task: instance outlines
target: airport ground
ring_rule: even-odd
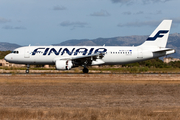
[[[180,119],[180,74],[115,74],[109,73],[111,74],[0,74],[0,120],[49,120],[62,119],[70,120],[68,119],[93,120],[122,120],[133,119],[142,120],[146,119],[155,120],[167,120],[171,119],[176,120]]]

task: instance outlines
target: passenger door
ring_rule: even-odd
[[[30,58],[30,47],[26,47],[24,53],[24,58]]]

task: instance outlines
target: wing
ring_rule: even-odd
[[[99,65],[105,63],[102,59],[104,57],[105,53],[101,52],[99,52],[94,54],[88,55],[77,56],[67,57],[63,57],[55,58],[54,62],[57,60],[70,60],[74,62],[72,63],[75,63],[77,65]]]

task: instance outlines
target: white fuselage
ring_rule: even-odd
[[[170,51],[166,51],[157,53],[153,53],[153,51],[158,50],[160,49],[157,47],[148,47],[144,48],[139,46],[135,47],[131,47],[107,46],[83,46],[85,47],[79,46],[29,46],[25,47],[21,47],[17,49],[13,50],[19,52],[14,52],[7,55],[5,58],[8,62],[20,64],[55,64],[56,59],[64,59],[68,58],[69,59],[80,56],[86,56],[94,54],[98,52],[103,52],[105,53],[102,59],[100,60],[104,61],[99,63],[100,64],[107,64],[105,65],[112,64],[124,64],[141,61],[144,60],[163,56],[166,55],[171,54],[175,52],[174,50]],[[97,63],[93,65],[98,65],[98,63]]]

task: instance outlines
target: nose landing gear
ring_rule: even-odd
[[[26,74],[30,73],[29,72],[30,65],[27,65]]]

